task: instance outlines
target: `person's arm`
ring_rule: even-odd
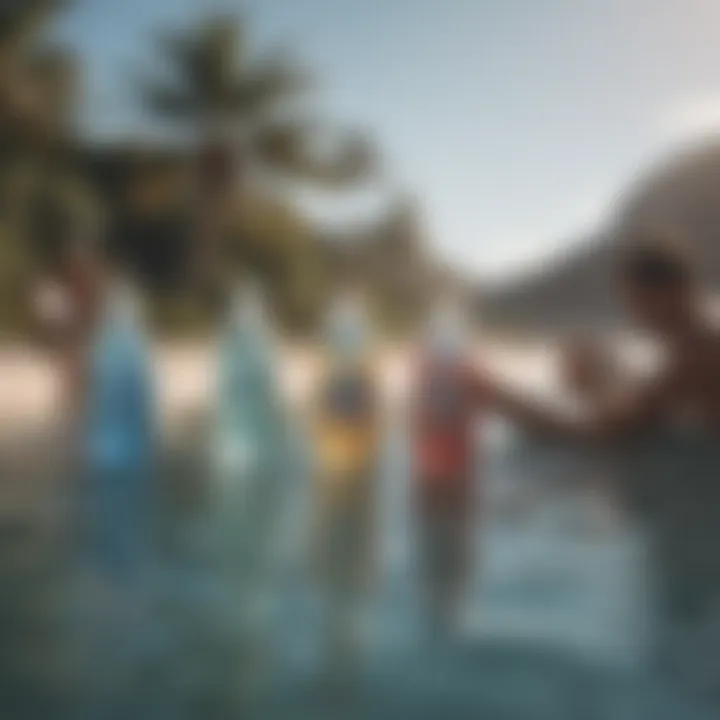
[[[579,417],[571,414],[565,410],[528,396],[522,392],[496,381],[489,383],[483,381],[479,392],[482,404],[500,414],[530,433],[557,439],[588,439],[594,433],[590,417]]]
[[[478,393],[482,401],[513,421],[534,433],[558,438],[580,440],[603,440],[627,437],[653,423],[659,415],[669,393],[670,383],[666,378],[660,378],[644,386],[628,390],[600,407],[591,408],[585,416],[577,417],[529,398],[484,376],[479,380]]]

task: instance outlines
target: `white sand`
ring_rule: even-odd
[[[51,358],[21,344],[0,347],[0,435],[43,425],[51,420],[58,395],[58,374]],[[154,352],[160,404],[167,422],[175,422],[206,407],[214,396],[215,363],[212,349],[205,343],[177,343],[158,346]],[[483,351],[482,356],[489,359],[496,370],[530,388],[547,386],[549,353],[541,349],[532,354],[494,350],[489,353]],[[307,349],[293,348],[286,352],[281,376],[288,399],[294,403],[306,398],[312,386],[315,355]],[[381,355],[382,375],[388,399],[393,400],[403,396],[407,384],[409,363],[408,353],[396,349],[384,351]]]

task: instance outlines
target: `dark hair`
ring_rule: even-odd
[[[622,279],[634,285],[649,289],[669,289],[689,285],[694,281],[695,273],[694,259],[689,247],[675,237],[665,232],[654,230],[643,230],[635,232],[628,242],[620,268]]]

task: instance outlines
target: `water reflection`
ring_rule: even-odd
[[[172,502],[157,529],[159,541],[147,574],[138,585],[112,584],[72,562],[67,524],[47,525],[47,514],[23,518],[8,516],[2,524],[3,697],[19,718],[72,717],[200,718],[236,717],[351,717],[431,717],[441,712],[457,717],[564,718],[693,718],[691,703],[654,679],[645,657],[653,627],[643,532],[627,518],[618,516],[593,524],[572,519],[598,507],[598,497],[580,492],[570,499],[547,480],[562,463],[562,451],[546,454],[524,441],[495,435],[484,501],[478,504],[474,581],[462,638],[439,645],[424,633],[420,610],[405,438],[398,428],[389,436],[380,469],[380,577],[363,618],[364,649],[352,681],[338,696],[323,683],[323,610],[302,549],[309,481],[306,461],[296,463],[287,491],[287,515],[276,570],[256,598],[258,615],[248,620],[234,584],[208,558],[197,516],[198,502],[177,496],[181,478],[203,472],[202,440],[186,437],[167,457],[164,475],[177,481]],[[696,665],[713,661],[698,655]]]

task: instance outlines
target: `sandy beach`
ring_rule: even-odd
[[[24,345],[7,345],[0,348],[0,436],[8,438],[17,433],[40,427],[54,419],[54,410],[58,394],[57,372],[52,357]],[[157,343],[153,350],[159,399],[165,422],[171,425],[208,406],[214,397],[215,365],[214,349],[209,342]],[[521,352],[515,349],[485,346],[477,352],[498,371],[529,388],[547,389],[551,380],[550,363],[552,354],[544,347]],[[293,346],[282,349],[281,379],[286,397],[293,405],[306,399],[312,387],[318,353],[306,347]],[[411,359],[407,349],[388,346],[377,354],[387,399],[391,402],[401,399],[405,393]]]

